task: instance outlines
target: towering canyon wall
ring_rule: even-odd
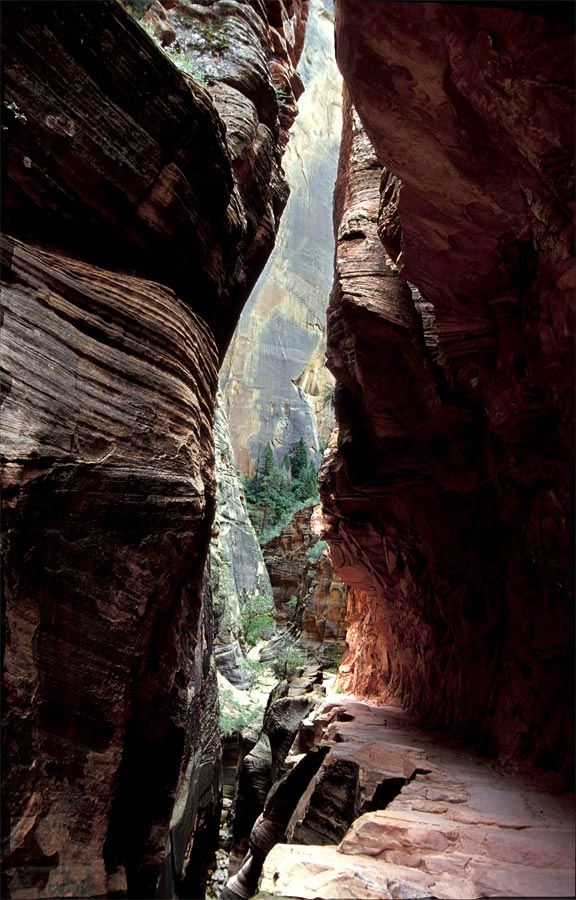
[[[341,80],[333,57],[333,16],[331,0],[312,0],[304,49],[298,71],[306,88],[299,102],[299,113],[283,160],[291,193],[273,254],[245,308],[226,361],[222,378],[237,463],[242,474],[253,474],[261,447],[271,439],[280,464],[288,450],[303,436],[308,447],[317,451],[320,443],[326,443],[332,423],[332,379],[324,367],[325,343],[325,311],[333,276],[333,245],[331,209],[341,127]]]
[[[280,164],[285,131],[295,111],[293,87],[307,4],[288,0],[187,4],[187,16],[226,31],[226,45],[208,91],[182,73],[116,2],[12,3],[3,10],[3,129],[5,176],[2,258],[3,342],[3,745],[3,825],[7,832],[3,893],[14,898],[200,895],[211,832],[218,827],[219,751],[211,608],[204,572],[215,501],[212,425],[218,366],[239,312],[271,248],[287,190]],[[280,106],[274,82],[285,92]]]
[[[472,740],[476,746],[505,760],[546,768],[569,779],[573,741],[573,609],[571,595],[573,432],[573,36],[567,4],[416,4],[336,0],[337,57],[359,119],[348,102],[336,196],[337,272],[329,313],[329,364],[337,379],[336,406],[339,430],[322,471],[322,492],[335,570],[354,589],[350,611],[353,619],[344,685],[366,694],[396,697],[426,720]],[[362,136],[360,120],[374,148]]]

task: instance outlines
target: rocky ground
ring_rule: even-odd
[[[521,897],[574,897],[574,819],[570,801],[544,793],[544,786],[515,779],[499,771],[495,765],[437,741],[435,735],[418,729],[400,708],[373,706],[333,693],[304,723],[287,764],[293,773],[309,753],[328,747],[327,755],[298,802],[286,830],[288,843],[277,843],[264,863],[260,897],[267,896],[336,900],[340,898],[474,898],[490,896]],[[337,791],[344,783],[348,785],[342,798]]]

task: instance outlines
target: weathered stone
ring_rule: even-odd
[[[342,686],[360,693],[397,698],[428,721],[463,736],[503,760],[556,771],[565,784],[571,783],[573,752],[573,625],[570,561],[574,540],[569,511],[573,494],[573,260],[571,246],[573,198],[573,41],[568,16],[557,15],[556,6],[377,3],[337,1],[336,11],[337,56],[350,93],[375,150],[375,157],[348,107],[335,201],[338,233],[337,276],[329,313],[329,363],[337,379],[338,442],[325,465],[322,491],[335,570],[351,588],[348,670]]]
[[[286,832],[286,840],[296,843],[277,843],[265,860],[260,889],[273,895],[305,898],[396,898],[400,897],[475,898],[490,896],[570,896],[574,889],[574,826],[572,804],[539,791],[530,784],[511,778],[482,761],[441,745],[436,734],[422,732],[399,708],[378,708],[336,697],[311,714],[316,727],[312,742],[306,725],[310,752],[325,751],[323,762],[303,792]],[[394,778],[403,784],[392,794],[372,797],[370,810],[353,823],[338,846],[329,847],[343,821],[342,813],[355,795],[357,811],[363,806],[369,784],[385,784]],[[345,765],[352,787],[331,806],[330,795],[342,791],[347,778],[339,782],[336,773]],[[286,765],[301,765],[308,755],[289,756]],[[321,790],[330,771],[335,776],[328,792]],[[298,754],[302,741],[295,742],[294,753]]]
[[[170,797],[186,795],[187,766],[194,767],[197,793],[218,791],[218,753],[214,722],[200,717],[200,709],[216,702],[215,684],[209,673],[209,606],[202,608],[202,574],[214,501],[210,400],[216,389],[217,348],[207,326],[168,289],[136,278],[121,276],[5,238],[3,246],[3,365],[11,378],[3,409],[3,446],[7,461],[3,469],[5,617],[4,741],[4,794],[11,837],[6,863],[12,897],[89,896],[106,893],[107,873],[125,870],[130,891],[149,895],[158,879],[172,813]]]
[[[212,426],[217,367],[240,310],[271,247],[287,191],[280,164],[283,131],[269,67],[294,66],[306,2],[287,4],[294,44],[271,44],[270,30],[284,3],[257,4],[254,53],[267,71],[246,76],[245,93],[264,82],[254,146],[245,146],[246,166],[228,148],[223,121],[205,89],[182,74],[118,3],[12,3],[3,16],[4,227],[14,234],[3,247],[4,531],[3,555],[5,643],[3,821],[11,835],[5,856],[3,892],[15,898],[91,897],[126,892],[131,896],[201,896],[220,817],[220,759],[210,589],[203,573],[214,509]],[[264,183],[267,190],[255,212],[248,205]],[[234,87],[242,92],[241,72]]]
[[[210,547],[210,563],[215,622],[215,642],[214,649],[217,668],[230,682],[241,687],[247,687],[244,656],[241,645],[243,641],[241,611],[242,604],[256,595],[268,599],[273,609],[272,588],[259,543],[247,513],[229,435],[227,422],[221,394],[218,394],[214,430],[216,469],[216,512]]]
[[[273,588],[276,621],[279,629],[290,629],[298,638],[298,644],[323,662],[335,663],[342,652],[346,633],[346,590],[341,580],[334,576],[327,546],[318,543],[321,526],[320,507],[306,507],[294,514],[290,521],[276,538],[271,539],[263,547],[263,555]]]
[[[331,404],[332,379],[324,366],[325,340],[325,310],[333,274],[333,242],[331,218],[332,191],[336,171],[340,124],[341,80],[333,57],[333,13],[327,0],[312,0],[305,43],[299,70],[306,89],[299,102],[299,114],[292,130],[283,163],[292,192],[280,228],[277,243],[266,270],[247,303],[223,367],[223,381],[237,463],[242,474],[253,475],[261,447],[272,440],[279,464],[302,436],[310,450],[318,451],[320,443],[326,443],[333,419]]]
[[[272,693],[266,710],[261,734],[257,743],[240,763],[235,814],[232,829],[234,844],[230,858],[229,879],[221,900],[238,896],[248,899],[254,892],[264,858],[272,845],[284,837],[287,824],[300,794],[294,791],[294,785],[299,785],[302,792],[321,761],[321,757],[309,760],[289,781],[292,788],[279,787],[285,783],[284,764],[301,722],[312,710],[325,694],[325,689],[321,687],[322,673],[319,668],[309,667],[280,683]],[[279,792],[280,806],[269,798]]]
[[[151,30],[155,38],[164,46],[170,46],[176,42],[176,34],[174,30],[168,22],[166,10],[160,0],[156,0],[141,19],[141,23],[147,30]]]
[[[166,19],[175,30],[184,56],[168,58],[115,0],[88,1],[69,6],[62,17],[57,3],[15,3],[4,18],[2,43],[5,66],[5,102],[14,106],[9,115],[4,227],[17,237],[83,258],[92,263],[152,279],[170,286],[208,322],[223,356],[242,308],[274,244],[275,233],[289,192],[281,169],[282,137],[293,116],[281,126],[273,81],[284,51],[284,67],[293,68],[294,49],[289,47],[289,37],[301,46],[307,0],[288,4],[291,12],[281,43],[271,41],[272,21],[285,21],[284,0],[274,0],[267,10],[231,0],[215,0],[210,5],[189,4],[185,14],[187,25],[170,9]],[[213,103],[205,87],[173,66],[188,54],[187,31],[192,42],[201,24],[221,32],[227,48],[219,56],[206,47],[193,54],[201,71],[203,58],[217,66],[211,78]],[[239,155],[234,150],[233,134],[239,127],[233,108],[221,102],[220,81],[230,88],[253,125]],[[106,67],[124,59],[122,71],[111,77]]]

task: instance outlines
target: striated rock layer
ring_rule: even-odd
[[[207,91],[182,73],[117,3],[13,3],[3,13],[4,228],[11,234],[2,244],[3,531],[3,826],[6,831],[3,893],[14,898],[202,896],[205,867],[216,844],[220,796],[220,761],[210,588],[204,572],[215,502],[213,424],[218,364],[240,309],[270,249],[287,191],[279,166],[284,127],[273,84],[283,53],[289,70],[301,45],[306,2],[202,3],[204,16],[214,7],[230,16],[228,52],[234,59],[234,39],[245,45],[240,70],[227,63],[236,103],[219,114]],[[245,112],[233,122],[238,103]]]
[[[571,253],[573,170],[573,40],[566,6],[382,3],[336,0],[337,58],[359,117],[348,102],[336,195],[337,273],[329,311],[329,364],[338,381],[336,404],[339,432],[324,466],[322,492],[335,571],[352,587],[350,645],[343,685],[362,694],[397,698],[428,721],[474,741],[479,748],[508,760],[547,768],[570,780],[573,740],[573,611],[571,597],[573,414],[573,259]],[[361,119],[376,151],[361,134]]]
[[[210,607],[201,603],[206,536],[214,506],[210,399],[216,384],[217,349],[208,327],[164,286],[116,274],[6,240],[3,247],[3,363],[8,373],[3,415],[4,580],[4,796],[11,836],[6,860],[11,897],[59,897],[73,889],[78,896],[98,896],[129,885],[132,895],[151,896],[164,852],[175,795],[187,806],[186,766],[195,766],[198,791],[218,794],[217,723],[201,716],[217,699],[210,667]],[[173,849],[181,871],[184,846],[176,849],[184,807],[174,820]]]
[[[400,708],[371,706],[334,696],[305,719],[286,763],[292,789],[291,804],[293,811],[285,831],[285,839],[272,848],[264,863],[259,897],[289,897],[310,900],[418,898],[422,900],[458,900],[485,897],[566,897],[574,895],[574,822],[571,804],[535,789],[533,783],[506,775],[490,765],[447,746],[438,734],[420,731]],[[269,794],[264,814],[270,824],[286,817],[287,797],[282,795],[280,783],[278,792]],[[295,776],[308,765],[308,784]]]

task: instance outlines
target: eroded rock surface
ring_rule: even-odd
[[[284,764],[301,723],[326,694],[322,684],[322,670],[317,667],[309,667],[299,671],[288,679],[278,684],[270,696],[261,731],[256,742],[240,761],[232,832],[233,844],[229,867],[229,879],[222,894],[222,900],[251,897],[255,892],[264,859],[272,846],[284,837],[293,806],[321,762],[323,751],[306,759],[299,772],[289,778],[284,775]],[[274,803],[270,804],[271,796],[276,796]]]
[[[346,632],[346,588],[333,571],[327,545],[319,541],[321,515],[320,507],[306,507],[296,513],[278,536],[267,542],[263,548],[264,561],[271,580],[276,611],[275,616],[279,630],[291,630],[298,638],[298,643],[322,661],[337,662],[344,647]]]
[[[40,241],[44,247],[76,254],[95,264],[153,279],[169,286],[208,322],[223,355],[243,305],[271,250],[288,191],[280,163],[286,131],[296,112],[291,81],[298,90],[293,69],[302,46],[307,0],[274,0],[270,4],[215,0],[207,4],[183,3],[179,25],[194,32],[196,22],[223,35],[226,48],[215,57],[204,44],[205,55],[217,68],[205,87],[181,72],[114,0],[73,4],[64,17],[57,3],[15,3],[4,19],[3,38],[8,149],[4,228],[21,239]],[[121,71],[112,76],[108,70],[112,60],[124,59]],[[199,47],[191,54],[202,72],[202,53]],[[287,95],[283,106],[274,83],[279,82]]]
[[[550,769],[570,784],[573,753],[573,625],[570,558],[574,541],[570,513],[573,491],[573,137],[573,41],[567,8],[510,5],[376,3],[336,0],[337,57],[359,117],[375,149],[375,155],[348,106],[336,195],[337,275],[329,312],[329,364],[339,383],[335,400],[340,433],[323,473],[323,498],[335,570],[354,590],[346,687],[368,695],[393,696],[425,718],[508,760]]]
[[[186,796],[187,765],[194,766],[197,792],[214,792],[212,807],[218,802],[218,741],[215,722],[202,713],[217,701],[214,679],[210,672],[210,605],[202,605],[203,568],[214,501],[211,399],[216,387],[217,348],[208,327],[167,288],[139,279],[123,276],[5,239],[3,246],[3,365],[8,377],[2,420],[5,461],[3,472],[5,613],[4,696],[4,796],[11,835],[6,861],[11,896],[104,895],[111,884],[150,897],[158,880],[172,813],[171,793]],[[202,785],[198,756],[204,756],[207,784]]]
[[[4,581],[3,824],[8,832],[3,891],[12,898],[203,895],[204,869],[216,844],[221,784],[210,587],[204,573],[215,500],[212,428],[218,364],[239,312],[270,249],[287,192],[279,161],[290,114],[281,111],[273,83],[283,66],[292,72],[301,46],[305,3],[206,4],[201,15],[237,16],[246,27],[229,24],[229,47],[251,35],[239,70],[228,61],[229,86],[242,109],[242,121],[225,123],[206,89],[181,72],[116,2],[14,3],[3,12],[4,228],[13,235],[3,243],[3,575]]]
[[[341,122],[341,79],[334,61],[332,3],[327,0],[312,0],[304,48],[298,70],[306,89],[299,101],[299,111],[283,161],[291,193],[272,256],[243,313],[223,368],[224,389],[229,415],[232,439],[240,472],[253,476],[261,448],[271,439],[280,465],[285,455],[303,437],[309,448],[317,451],[326,442],[334,419],[331,405],[332,379],[324,366],[325,344],[325,311],[333,274],[333,241],[331,221],[332,194],[336,171]]]
[[[287,842],[277,843],[265,860],[260,888],[264,895],[331,900],[335,898],[450,898],[568,896],[574,891],[574,825],[571,805],[538,790],[531,783],[513,779],[478,759],[442,745],[436,734],[419,731],[399,708],[378,708],[335,696],[306,719],[287,763],[291,777],[314,752],[323,751],[323,760],[300,799],[286,831]],[[368,810],[349,823],[340,841],[338,830],[363,808]],[[346,780],[350,789],[340,798],[338,791]],[[331,791],[321,790],[329,780]],[[271,794],[266,807],[274,806]]]

